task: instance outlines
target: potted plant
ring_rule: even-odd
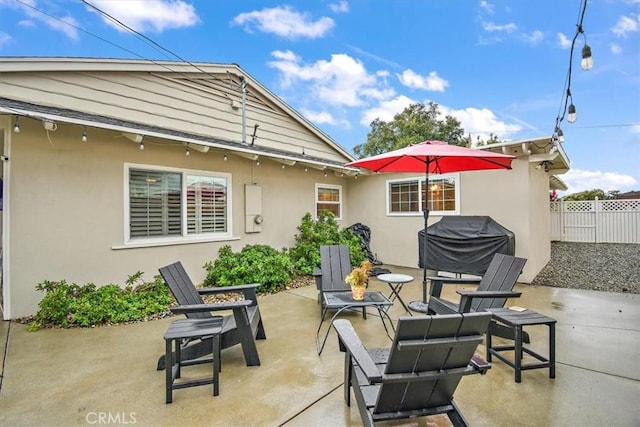
[[[352,292],[353,300],[360,301],[364,299],[365,291],[368,285],[369,272],[371,271],[372,267],[372,263],[366,260],[361,263],[360,267],[354,268],[345,278],[345,282],[350,285]]]

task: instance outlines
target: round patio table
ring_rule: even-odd
[[[390,301],[394,301],[397,299],[408,313],[412,316],[413,315],[405,303],[400,296],[400,292],[404,284],[411,282],[415,279],[412,276],[403,274],[394,274],[381,274],[377,276],[377,279],[387,283],[391,289],[391,293],[389,296]]]

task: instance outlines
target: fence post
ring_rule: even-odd
[[[600,219],[599,220],[600,204],[599,198],[595,195],[594,212],[594,242],[598,244],[598,235],[599,227],[598,227]]]

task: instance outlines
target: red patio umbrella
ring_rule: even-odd
[[[496,169],[511,169],[511,163],[515,156],[451,145],[441,141],[423,141],[425,142],[410,145],[400,149],[348,163],[347,166],[363,168],[376,172],[388,172],[425,173],[425,186],[428,186],[428,177],[430,173],[441,174],[455,172]],[[426,251],[427,239],[427,225],[429,213],[428,206],[428,188],[425,188],[424,232],[424,247]],[[426,289],[427,269],[425,261],[423,272],[423,289]]]

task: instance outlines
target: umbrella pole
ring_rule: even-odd
[[[425,209],[423,210],[424,222],[424,232],[423,247],[424,251],[423,274],[422,288],[423,292],[422,301],[413,301],[409,303],[408,307],[412,310],[428,314],[427,289],[427,266],[426,262],[427,240],[427,231],[429,212],[429,195],[428,176],[430,159],[427,157],[425,172]]]
[[[429,186],[428,182],[429,166],[430,161],[427,157],[425,172],[425,208],[423,212],[424,218],[424,238],[423,247],[424,251],[423,270],[423,303],[427,304],[426,292],[427,276],[427,264],[426,260],[427,254],[427,245],[428,241],[427,232],[429,212]]]

